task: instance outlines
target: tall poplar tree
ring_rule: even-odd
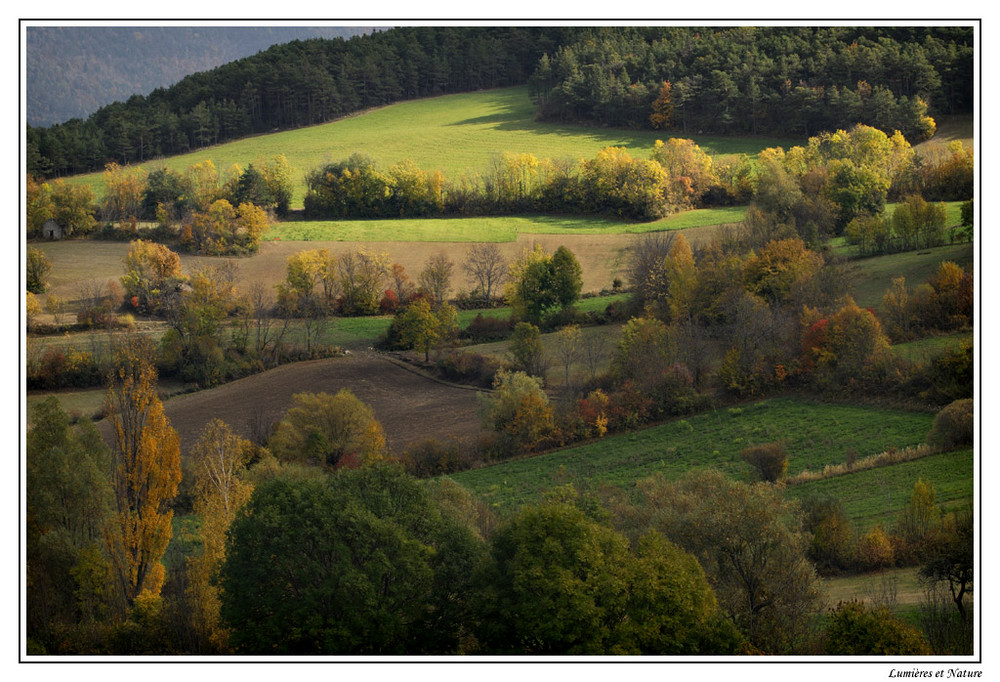
[[[156,391],[156,371],[152,363],[152,345],[145,337],[130,335],[116,345],[114,369],[110,374],[107,398],[109,417],[113,432],[111,477],[114,491],[116,523],[107,540],[117,582],[127,607],[131,607],[143,591],[157,595],[164,582],[165,570],[161,561],[172,534],[170,501],[176,496],[181,475],[179,437],[166,418]]]
[[[243,478],[253,450],[251,443],[235,434],[227,424],[214,418],[203,430],[197,443],[190,453],[194,464],[194,512],[201,517],[202,554],[188,558],[188,596],[191,600],[192,623],[205,644],[215,650],[225,651],[229,633],[219,626],[219,613],[220,605],[218,589],[212,582],[212,577],[224,561],[226,534],[236,514],[249,500],[254,486]]]

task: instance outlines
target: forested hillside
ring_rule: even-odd
[[[934,133],[933,114],[969,110],[972,100],[972,31],[967,28],[735,27],[731,28],[405,27],[349,39],[295,41],[187,78],[172,87],[103,107],[85,121],[77,119],[53,127],[28,129],[28,172],[47,177],[101,169],[106,162],[131,163],[176,154],[257,133],[316,124],[357,111],[405,99],[531,83],[542,117],[610,126],[735,134],[806,134],[864,123],[891,133],[897,129],[914,142]]]
[[[972,31],[967,28],[809,27],[611,28],[582,36],[541,61],[532,79],[543,118],[578,121],[613,126],[672,128],[688,133],[757,134],[770,133],[811,135],[861,122],[886,131],[901,130],[908,139],[927,137],[934,131],[923,118],[929,110],[933,114],[969,111],[972,104]]]
[[[32,125],[47,126],[90,115],[100,107],[176,83],[185,76],[255,54],[273,45],[299,39],[348,37],[371,31],[364,27],[233,26],[31,26],[26,28],[27,120]]]
[[[569,29],[416,27],[396,29],[350,39],[295,41],[273,47],[262,53],[187,77],[174,86],[104,107],[84,121],[75,120],[45,129],[28,129],[28,172],[43,175],[63,175],[102,168],[105,162],[129,163],[176,154],[253,134],[320,123],[357,111],[400,100],[525,83],[542,53],[551,52],[569,39]]]

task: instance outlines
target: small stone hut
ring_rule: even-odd
[[[43,224],[42,231],[43,239],[60,240],[63,236],[63,229],[54,219],[49,219]]]

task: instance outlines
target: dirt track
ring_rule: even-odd
[[[301,392],[325,392],[333,394],[343,388],[351,390],[358,398],[371,406],[385,430],[388,444],[392,451],[399,452],[411,444],[432,437],[445,442],[453,437],[461,440],[473,438],[480,432],[476,391],[444,385],[407,370],[376,354],[354,354],[344,357],[291,364],[212,389],[173,398],[164,403],[165,414],[181,436],[182,454],[186,454],[195,443],[204,425],[213,418],[219,418],[244,437],[250,437],[248,420],[259,408],[263,417],[271,421],[279,419],[292,404],[292,395]],[[107,429],[106,423],[101,423],[102,431]]]

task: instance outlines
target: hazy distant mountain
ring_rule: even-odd
[[[26,28],[27,122],[34,126],[46,126],[75,118],[84,118],[103,106],[116,101],[123,101],[136,94],[145,95],[157,88],[171,85],[187,75],[255,54],[273,45],[298,39],[347,37],[371,32],[371,27],[230,26],[226,27],[150,26],[78,26],[68,27],[30,26]]]

